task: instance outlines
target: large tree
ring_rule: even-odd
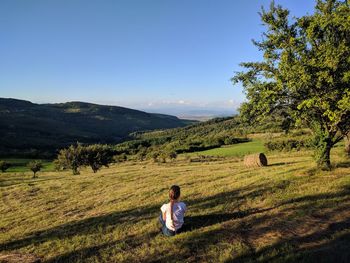
[[[240,110],[242,115],[251,120],[260,120],[276,112],[282,113],[296,122],[305,124],[312,129],[315,139],[315,150],[318,166],[331,168],[330,155],[331,148],[345,136],[350,131],[350,9],[347,1],[327,0],[320,0],[316,2],[314,13],[297,18],[291,18],[289,10],[271,3],[269,11],[263,9],[260,14],[263,24],[266,28],[261,41],[253,41],[254,45],[258,47],[263,53],[263,61],[240,63],[244,70],[237,72],[232,79],[234,83],[241,82],[244,88],[248,101],[242,105]]]

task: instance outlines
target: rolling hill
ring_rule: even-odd
[[[183,127],[192,122],[168,115],[146,113],[141,111],[115,106],[109,106],[80,102],[71,102],[55,104],[37,104],[22,100],[4,98],[0,98],[0,155],[28,155],[32,156],[45,153],[50,156],[58,149],[79,141],[83,143],[117,143],[125,140],[131,132],[159,129],[179,127]]]

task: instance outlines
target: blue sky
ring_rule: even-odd
[[[264,0],[115,0],[50,0],[1,0],[0,8],[0,97],[12,97],[41,103],[48,102],[83,101],[124,106],[143,109],[163,109],[172,107],[218,109],[234,109],[245,99],[239,86],[233,87],[230,80],[234,72],[239,70],[238,64],[243,61],[259,60],[261,55],[251,43],[251,39],[259,39],[263,30],[258,14],[262,5],[267,7],[270,1]],[[313,12],[314,0],[278,0],[274,2],[289,8],[292,14],[298,16]]]

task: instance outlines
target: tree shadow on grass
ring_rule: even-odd
[[[205,255],[205,251],[215,246],[220,247],[219,243],[228,244],[237,242],[238,251],[233,251],[231,257],[226,262],[329,262],[350,262],[350,210],[349,206],[350,196],[350,187],[344,187],[333,193],[323,193],[295,198],[278,203],[272,213],[262,213],[265,211],[258,211],[237,216],[222,214],[222,217],[198,217],[198,224],[206,224],[205,219],[211,223],[226,223],[213,230],[197,232],[182,241],[181,246],[187,247],[190,251],[187,255],[181,255],[185,258],[191,255],[196,255],[195,261],[212,260],[208,258],[201,258],[201,255]],[[271,241],[269,237],[277,234],[279,242]],[[265,246],[260,245],[261,240],[265,240]],[[240,219],[237,221],[228,221],[232,219]],[[344,216],[339,217],[342,212]],[[300,232],[295,232],[297,228]],[[258,216],[249,216],[254,214]]]
[[[350,243],[350,218],[347,218],[342,221],[330,224],[327,228],[304,236],[298,236],[291,238],[287,238],[273,245],[265,247],[260,250],[245,254],[232,260],[228,260],[225,262],[254,262],[258,261],[269,262],[331,262],[350,262],[350,251],[349,247]]]
[[[70,222],[48,229],[33,232],[20,239],[5,242],[0,244],[0,250],[13,250],[32,245],[37,245],[49,241],[60,239],[70,238],[77,235],[88,235],[93,234],[107,228],[116,227],[120,224],[129,222],[136,223],[142,220],[156,220],[160,210],[160,203],[159,205],[145,206],[107,214],[95,217],[91,217],[77,221]],[[272,186],[260,185],[254,185],[243,188],[218,194],[212,196],[192,199],[185,202],[189,205],[199,209],[203,208],[210,209],[227,202],[235,203],[237,206],[245,200],[262,194],[267,191],[271,191]],[[254,212],[252,209],[251,211],[237,212],[225,215],[221,214],[215,214],[204,217],[199,216],[190,218],[190,221],[193,221],[193,229],[199,228],[205,225],[213,224],[241,217]]]
[[[249,199],[253,199],[265,195],[273,194],[274,192],[279,191],[285,189],[292,183],[288,180],[283,180],[275,184],[254,184],[244,187],[237,189],[231,191],[221,192],[215,195],[186,200],[186,204],[193,210],[199,209],[200,210],[209,210],[214,208],[219,205],[226,204],[230,204],[237,210],[240,206],[244,202]]]
[[[293,161],[291,162],[280,162],[276,163],[268,164],[268,167],[281,166],[293,164],[300,163],[303,161]]]
[[[326,193],[322,193],[311,195],[305,195],[298,197],[292,198],[288,200],[280,202],[278,205],[281,206],[293,204],[297,204],[299,205],[298,209],[308,210],[309,209],[315,207],[317,203],[319,208],[334,207],[335,204],[336,206],[341,199],[342,202],[350,200],[350,186],[344,186],[336,192]],[[336,199],[340,199],[337,202]]]
[[[39,185],[44,182],[49,181],[53,181],[59,178],[62,178],[59,176],[55,176],[47,177],[49,176],[41,177],[40,178],[40,174],[35,178],[33,178],[33,174],[32,173],[30,174],[26,174],[25,177],[16,175],[16,176],[2,178],[0,181],[0,188],[5,187],[9,187],[19,185],[23,185],[34,186]],[[1,172],[0,174],[1,176]]]
[[[350,161],[343,161],[345,162],[333,163],[332,164],[330,169],[324,167],[320,168],[316,166],[307,170],[306,169],[306,174],[310,176],[314,176],[318,174],[321,171],[329,172],[338,168],[350,168]]]
[[[350,168],[350,161],[346,161],[344,162],[340,162],[336,164],[335,163],[335,168]]]
[[[86,235],[95,233],[110,226],[116,226],[119,224],[130,221],[135,222],[135,223],[146,219],[150,220],[154,218],[154,214],[159,210],[159,206],[146,206],[133,209],[116,212],[105,215],[87,218],[79,221],[70,222],[53,228],[34,232],[21,239],[11,241],[0,244],[0,250],[12,250],[21,248],[30,245],[34,245],[48,241],[58,239],[62,239],[72,237],[76,235]]]
[[[122,247],[126,247],[129,249],[137,247],[141,245],[151,239],[155,237],[159,232],[150,232],[152,233],[145,234],[141,236],[127,236],[126,238],[93,246],[86,247],[69,252],[56,256],[45,261],[45,263],[56,263],[63,262],[61,263],[70,262],[83,262],[90,258],[94,258],[96,262],[103,261],[102,259],[101,252],[105,250],[109,250],[109,254],[113,254],[118,252],[118,250],[122,250],[121,246]]]
[[[191,216],[187,216],[185,217],[186,223],[185,221],[184,225],[181,230],[181,233],[187,232],[213,225],[236,219],[240,219],[248,216],[260,213],[263,213],[273,209],[274,208],[268,208],[264,209],[248,209],[243,211],[239,211],[231,213],[216,213],[204,215]]]
[[[238,238],[246,247],[248,252],[237,258],[233,262],[246,262],[253,258],[257,259],[261,256],[272,259],[273,250],[277,251],[276,259],[282,258],[284,247],[290,247],[291,253],[298,252],[306,254],[310,250],[302,250],[296,245],[311,242],[300,237],[289,238],[274,245],[257,251],[252,243],[250,235],[262,235],[271,231],[285,231],[284,227],[288,219],[285,214],[280,213],[280,209],[297,215],[300,211],[309,210],[320,202],[324,205],[319,208],[334,206],[334,198],[338,202],[349,198],[350,190],[346,188],[334,193],[319,194],[300,197],[281,202],[274,207],[265,209],[249,208],[242,211],[238,208],[248,200],[288,188],[290,182],[285,180],[273,185],[263,184],[244,187],[230,191],[218,193],[208,197],[193,198],[185,201],[191,209],[198,210],[209,209],[205,212],[219,205],[232,204],[232,207],[223,213],[210,213],[203,215],[191,215],[184,218],[188,225],[184,228],[185,232],[195,231],[187,235],[179,235],[178,245],[186,248],[184,252],[174,255],[158,255],[157,260],[164,262],[168,259],[183,259],[192,257],[195,261],[199,255],[205,255],[206,249],[221,242],[229,243]],[[99,233],[104,229],[110,229],[124,223],[134,224],[142,220],[156,220],[159,213],[160,205],[150,205],[121,211],[68,223],[45,230],[33,232],[21,239],[0,244],[0,250],[13,250],[32,245],[38,245],[44,242],[58,239],[71,238],[77,235],[87,235]],[[101,252],[104,257],[101,261],[105,260],[106,253],[121,253],[115,247],[119,244],[126,244],[127,250],[132,250],[151,240],[157,233],[154,228],[151,235],[128,236],[120,240],[115,240],[94,246],[86,247],[59,255],[47,262],[70,262],[83,261],[87,258],[96,257],[98,260]],[[336,233],[350,229],[348,220],[329,226],[328,238]],[[325,232],[319,231],[319,237],[315,234],[311,237],[318,241],[323,241]],[[223,225],[215,226],[215,230],[202,228],[221,223]],[[155,258],[145,256],[144,261],[150,261],[155,260]],[[349,245],[346,234],[344,244]],[[347,256],[345,252],[341,252],[343,256]],[[266,214],[270,209],[272,213]],[[338,212],[333,208],[334,213]],[[323,247],[319,249],[327,249]]]

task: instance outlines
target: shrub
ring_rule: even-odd
[[[159,154],[158,158],[158,162],[165,163],[166,163],[166,160],[168,156],[167,152],[161,151]]]
[[[272,151],[276,150],[279,151],[288,151],[295,150],[299,151],[303,148],[310,148],[313,146],[312,141],[309,137],[304,137],[302,138],[288,138],[276,139],[265,142],[264,146],[267,150]]]
[[[3,173],[11,166],[10,163],[9,163],[5,161],[1,160],[0,163],[0,169],[2,173],[3,171]]]
[[[144,148],[143,148],[138,152],[137,157],[139,161],[144,161],[146,159],[147,155],[147,150]]]
[[[168,156],[170,159],[171,160],[175,160],[177,157],[177,155],[175,151],[170,151],[169,153],[168,151]]]
[[[148,158],[150,158],[154,161],[152,162],[158,162],[158,158],[160,154],[160,153],[156,151],[152,151],[154,152],[150,152],[148,155]]]
[[[127,155],[125,153],[121,153],[119,154],[114,156],[113,158],[115,162],[122,162],[127,161]]]

